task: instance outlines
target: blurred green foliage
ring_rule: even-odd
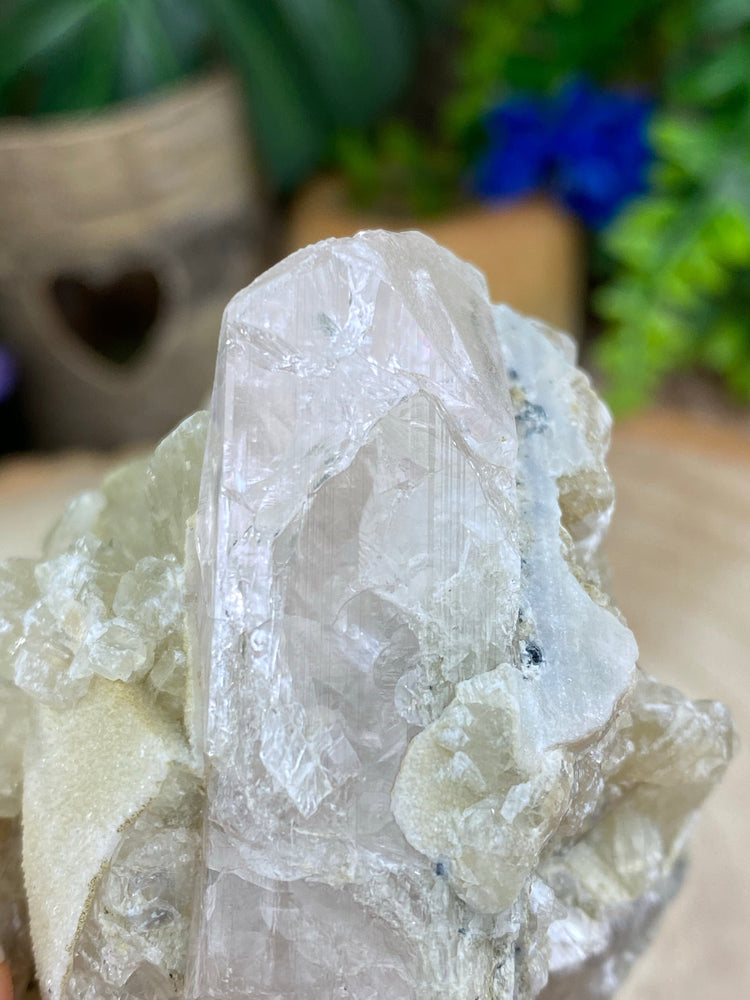
[[[597,0],[508,0],[503,6],[503,17],[498,16],[498,5],[492,0],[470,0],[461,13],[463,43],[457,54],[455,90],[445,108],[444,127],[447,134],[458,140],[471,135],[482,115],[508,91],[549,93],[572,76],[582,76],[599,84],[653,82],[668,52],[680,43],[687,27],[685,0],[612,0],[604,4]]]
[[[709,369],[717,374],[739,401],[750,402],[750,0],[516,0],[504,0],[501,13],[497,0],[469,0],[457,10],[457,36],[447,88],[438,91],[438,104],[427,128],[413,121],[388,122],[369,133],[360,131],[339,136],[338,155],[357,203],[424,215],[446,210],[463,197],[462,182],[484,143],[483,114],[512,90],[550,93],[575,74],[602,84],[642,84],[654,94],[659,107],[651,136],[656,155],[650,194],[632,204],[592,246],[603,279],[593,305],[605,324],[595,355],[608,380],[608,400],[616,412],[631,410],[648,402],[667,374],[677,369]]]
[[[513,89],[549,94],[574,74],[601,83],[650,83],[660,74],[666,54],[682,44],[690,23],[684,0],[607,0],[503,0],[468,0],[456,7],[454,26],[456,41],[450,60],[447,87],[437,90],[438,105],[426,124],[407,120],[379,124],[371,131],[346,132],[338,138],[337,155],[356,203],[367,208],[376,205],[422,215],[443,211],[464,196],[462,185],[486,138],[481,120],[487,111]]]
[[[604,264],[604,280],[594,304],[605,325],[596,356],[609,381],[609,401],[617,412],[646,403],[670,370],[700,367],[716,372],[740,401],[750,398],[750,0],[485,0],[0,0],[0,115],[88,112],[149,93],[209,67],[231,63],[244,81],[255,137],[271,178],[280,189],[289,189],[332,152],[347,176],[358,204],[425,215],[441,212],[463,197],[462,183],[483,142],[482,116],[511,89],[549,93],[575,73],[601,83],[642,83],[650,87],[661,107],[652,132],[657,158],[650,195],[629,206],[594,248]],[[427,98],[413,114],[377,124],[410,83]],[[438,35],[444,42],[439,57],[415,70],[421,45]]]
[[[631,410],[649,401],[667,373],[676,369],[701,368],[715,371],[738,400],[750,403],[750,4],[745,0],[704,0],[691,7],[691,23],[685,45],[673,58],[665,82],[662,109],[653,126],[653,141],[658,157],[650,194],[632,205],[614,224],[604,239],[613,275],[596,297],[595,305],[607,324],[596,355],[609,380],[609,401],[616,413]]]
[[[459,163],[454,148],[444,144],[427,145],[416,129],[404,121],[394,119],[381,124],[372,138],[360,130],[339,131],[336,142],[336,157],[345,174],[351,199],[358,206],[364,208],[376,207],[380,213],[397,216],[408,212],[422,218],[440,214],[457,199]]]
[[[99,110],[115,102],[141,96],[214,64],[229,61],[244,80],[256,139],[273,178],[282,189],[292,186],[327,154],[333,133],[341,127],[361,128],[397,98],[409,80],[421,34],[451,7],[453,0],[2,0],[0,7],[0,115]]]

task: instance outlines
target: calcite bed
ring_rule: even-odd
[[[132,463],[74,502],[49,537],[41,560],[5,563],[0,576],[0,889],[0,939],[12,949],[19,986],[27,975],[26,902],[41,993],[49,1000],[246,1000],[593,1000],[612,996],[680,882],[685,846],[696,811],[732,756],[734,733],[728,711],[716,702],[693,702],[638,670],[635,639],[606,591],[600,552],[615,500],[605,461],[611,418],[578,367],[570,339],[490,302],[482,275],[418,233],[373,232],[311,246],[282,262],[235,297],[225,312],[211,412],[190,417],[147,458]]]

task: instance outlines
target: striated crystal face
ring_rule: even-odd
[[[204,571],[202,664],[210,664],[203,685],[208,790],[206,874],[194,989],[195,996],[332,996],[345,989],[357,996],[409,997],[416,985],[438,978],[419,942],[402,940],[406,927],[433,889],[433,860],[411,847],[390,807],[390,794],[411,735],[441,716],[461,681],[494,669],[512,655],[520,583],[514,479],[516,435],[500,346],[480,276],[423,237],[373,234],[299,253],[233,301],[225,317],[197,532],[199,563]],[[237,909],[256,916],[243,932],[231,918]],[[391,955],[383,972],[378,955]]]
[[[0,940],[16,944],[16,981],[27,978],[18,816],[23,811],[23,864],[37,971],[45,1000],[424,1000],[600,1000],[612,996],[680,882],[691,819],[731,757],[734,735],[728,712],[718,702],[691,702],[638,670],[636,642],[603,586],[599,549],[613,509],[613,489],[604,463],[611,419],[576,364],[570,340],[489,302],[482,276],[420,234],[366,233],[308,248],[281,263],[233,299],[225,314],[211,414],[188,419],[147,458],[132,463],[74,502],[50,535],[41,561],[15,560],[0,569]]]

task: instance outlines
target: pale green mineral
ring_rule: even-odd
[[[0,678],[0,816],[19,816],[23,784],[23,859],[35,958],[44,997],[78,999],[182,996],[192,887],[197,858],[202,786],[183,720],[186,680],[184,561],[185,514],[181,504],[195,510],[205,435],[205,414],[196,414],[164,441],[150,460],[136,461],[107,478],[100,491],[78,497],[52,532],[39,562],[15,560],[0,568]],[[18,855],[16,883],[0,881],[0,932],[22,983],[25,972],[15,930],[24,911]],[[9,838],[0,872],[9,864],[15,841]],[[169,503],[169,523],[158,497]]]

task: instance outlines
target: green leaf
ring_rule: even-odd
[[[679,90],[679,99],[681,103],[712,104],[725,99],[735,91],[747,91],[750,86],[750,41],[744,35],[727,41],[714,56],[688,74],[681,80]]]
[[[717,205],[715,212],[707,219],[702,231],[702,238],[710,254],[729,267],[750,267],[750,219],[740,204],[725,203]]]
[[[654,196],[631,204],[616,220],[604,235],[605,245],[610,253],[634,270],[649,274],[657,266],[663,251],[662,237],[674,220],[678,207],[675,201],[669,198]]]
[[[121,11],[118,3],[101,4],[87,21],[85,31],[87,56],[81,59],[81,43],[77,32],[67,36],[40,61],[39,74],[42,85],[37,109],[42,112],[74,112],[100,109],[112,101],[119,50],[119,36],[121,25]]]
[[[4,87],[18,73],[60,43],[73,32],[78,31],[105,0],[30,0],[23,4],[17,4],[0,17],[0,88]]]
[[[689,337],[689,329],[679,317],[668,309],[656,305],[644,314],[643,321],[644,337],[649,367],[658,372],[666,371],[681,364],[686,359]]]
[[[184,72],[190,73],[204,65],[208,58],[215,42],[207,4],[202,0],[154,0],[162,23],[178,60]]]
[[[599,314],[608,320],[618,323],[637,322],[649,307],[648,292],[643,285],[631,276],[627,276],[618,281],[601,287],[594,296],[594,303]]]
[[[604,397],[616,416],[623,415],[638,409],[646,404],[658,383],[658,377],[649,367],[646,345],[639,327],[622,326],[616,329],[608,337],[597,344],[594,352],[596,361],[606,375]]]
[[[703,340],[699,354],[700,361],[721,374],[725,374],[742,363],[743,359],[747,361],[748,346],[745,324],[739,320],[726,317],[718,322]]]
[[[296,43],[297,51],[321,95],[332,120],[346,125],[364,125],[385,104],[396,96],[405,82],[414,42],[409,21],[394,0],[273,0]]]
[[[151,0],[129,0],[122,4],[123,19],[118,97],[124,99],[141,96],[177,79],[181,74],[181,68],[170,39]]]
[[[347,181],[350,197],[356,206],[368,209],[373,207],[381,195],[383,175],[377,156],[370,143],[362,131],[349,129],[338,132],[335,139],[335,157]]]
[[[296,58],[285,27],[267,0],[210,0],[210,8],[214,24],[225,49],[245,83],[251,114],[253,131],[260,151],[272,177],[282,189],[290,187],[319,162],[325,152],[330,126],[315,87]]]
[[[716,145],[716,136],[711,134],[710,128],[698,121],[693,121],[670,115],[660,115],[655,120],[651,129],[652,140],[658,154],[664,159],[679,166],[690,176],[697,179],[707,178],[715,171],[720,152]]]
[[[685,281],[685,283],[709,294],[720,294],[728,287],[728,277],[726,269],[710,254],[709,249],[702,240],[698,238],[693,241],[680,256],[675,268],[675,273]]]
[[[750,23],[750,7],[746,0],[703,0],[703,2],[697,5],[699,27],[706,29],[711,32],[723,32],[733,30]]]
[[[361,122],[369,122],[377,112],[390,105],[403,93],[410,81],[420,40],[418,15],[409,14],[406,6],[399,0],[354,0],[363,28],[369,51],[368,60],[374,87],[370,114],[361,117]],[[441,16],[439,7],[455,5],[455,0],[439,0],[431,15],[437,22]]]

